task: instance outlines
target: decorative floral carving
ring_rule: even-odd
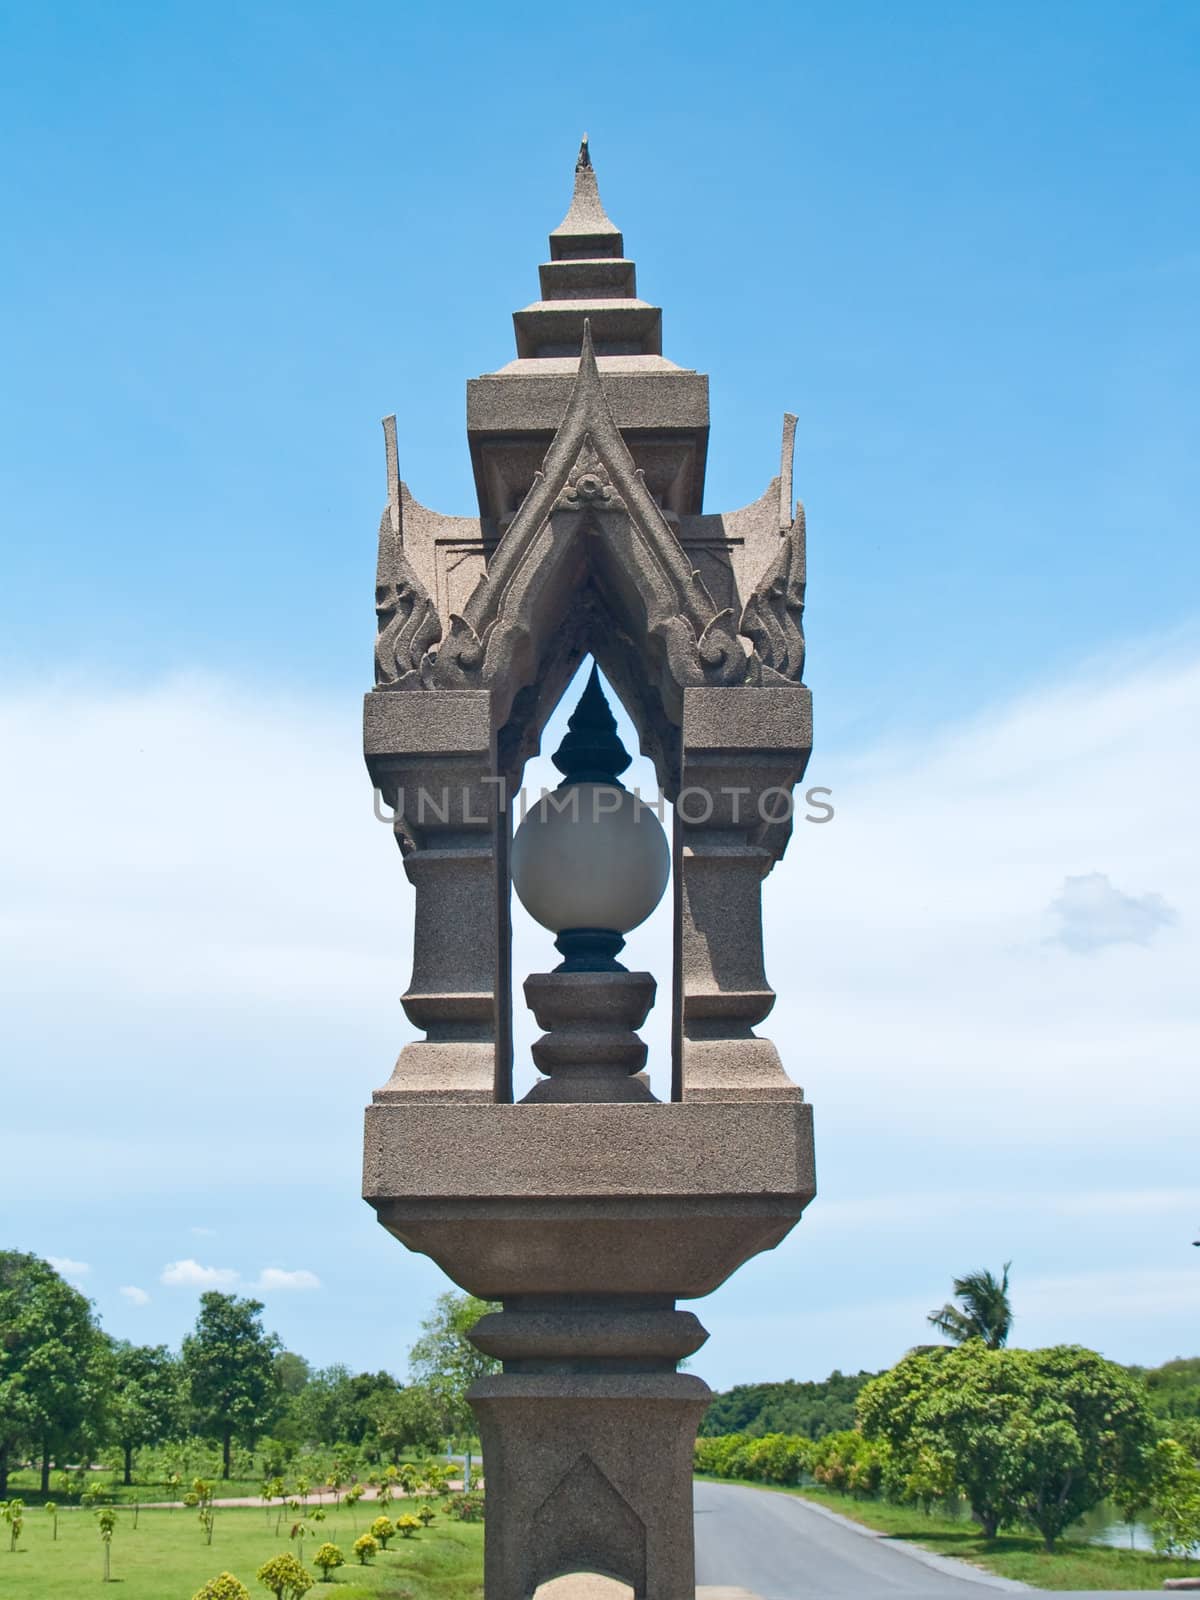
[[[612,509],[623,508],[624,503],[613,490],[611,477],[595,449],[590,433],[584,436],[584,444],[556,504],[569,509],[581,509],[585,506],[596,504]]]
[[[405,556],[393,529],[391,508],[385,512],[380,531],[380,555],[375,604],[378,622],[375,652],[375,677],[377,686],[384,688],[419,687],[432,661],[430,653],[442,636],[442,627],[433,602]]]
[[[782,537],[782,548],[753,591],[744,609],[738,631],[753,642],[755,656],[762,665],[764,679],[776,678],[794,682],[801,681],[805,657],[805,644],[802,625],[805,593],[805,529],[803,509],[799,507],[797,518]]]

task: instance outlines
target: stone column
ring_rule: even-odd
[[[712,1394],[700,1378],[674,1371],[676,1360],[700,1347],[707,1335],[693,1314],[676,1311],[670,1298],[641,1297],[606,1303],[602,1299],[535,1297],[506,1300],[504,1311],[481,1319],[470,1337],[483,1351],[503,1358],[504,1373],[476,1382],[468,1395],[479,1424],[489,1483],[484,1589],[489,1600],[528,1600],[540,1584],[566,1572],[593,1571],[633,1586],[635,1600],[695,1600],[691,1478],[695,1434]]]
[[[503,931],[507,916],[506,854],[509,823],[495,769],[491,698],[488,691],[412,690],[371,692],[365,699],[364,746],[371,777],[394,816],[394,829],[415,894],[412,980],[401,1001],[408,1017],[427,1037],[402,1048],[390,1081],[374,1094],[377,1103],[412,1097],[428,1100],[510,1099],[509,994],[501,973],[507,954]]]
[[[761,688],[689,688],[684,691],[681,785],[675,808],[676,942],[675,1099],[802,1099],[802,1091],[787,1077],[773,1042],[756,1037],[752,1029],[770,1013],[775,997],[764,972],[761,915],[761,882],[783,853],[791,833],[792,790],[803,774],[811,748],[811,700],[805,686]]]

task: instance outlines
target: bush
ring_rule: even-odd
[[[485,1512],[485,1501],[483,1493],[475,1491],[459,1493],[451,1497],[446,1508],[449,1515],[459,1521],[468,1522],[484,1521]]]
[[[371,1534],[367,1533],[359,1537],[354,1543],[352,1548],[360,1563],[366,1566],[372,1560],[379,1550],[379,1543]]]
[[[813,1446],[809,1460],[809,1469],[817,1482],[837,1492],[854,1495],[859,1498],[875,1498],[879,1495],[885,1466],[884,1451],[878,1443],[868,1440],[855,1429],[827,1435]]]
[[[396,1519],[394,1526],[395,1530],[404,1538],[412,1538],[421,1526],[418,1517],[409,1513],[405,1513]]]
[[[338,1546],[330,1542],[325,1542],[317,1549],[312,1558],[314,1565],[321,1569],[323,1580],[329,1582],[330,1571],[344,1564],[344,1555]]]
[[[799,1483],[808,1469],[813,1446],[811,1441],[799,1435],[771,1434],[757,1439],[741,1434],[697,1438],[695,1449],[695,1467],[697,1471],[721,1478],[740,1478],[756,1481],[793,1485]]]
[[[227,1572],[222,1573],[211,1579],[193,1596],[193,1600],[251,1600],[249,1591],[235,1576]]]
[[[386,1550],[389,1540],[395,1535],[396,1527],[392,1520],[385,1516],[380,1516],[375,1518],[370,1527],[370,1533],[378,1542],[382,1548]]]
[[[313,1586],[314,1578],[292,1553],[280,1553],[258,1569],[257,1579],[275,1596],[275,1600],[298,1600]]]

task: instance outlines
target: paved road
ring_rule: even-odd
[[[879,1537],[792,1495],[734,1485],[696,1481],[695,1488],[697,1586],[738,1586],[768,1600],[977,1600],[999,1600],[1003,1591],[1043,1592],[980,1573],[961,1563]]]

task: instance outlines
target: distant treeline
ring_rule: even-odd
[[[854,1428],[858,1393],[877,1374],[865,1371],[847,1375],[836,1369],[826,1380],[809,1382],[788,1381],[739,1385],[716,1395],[699,1430],[702,1438],[737,1434],[753,1440],[776,1434],[797,1435],[813,1441]],[[1170,1430],[1200,1455],[1200,1357],[1171,1360],[1156,1368],[1129,1367],[1130,1374],[1144,1381],[1149,1408],[1154,1416],[1187,1426]]]
[[[863,1371],[850,1375],[835,1370],[826,1380],[806,1382],[792,1381],[739,1385],[715,1397],[706,1414],[699,1432],[703,1438],[737,1434],[757,1439],[770,1434],[799,1435],[812,1441],[853,1428],[855,1421],[855,1404],[860,1390],[876,1373]]]

